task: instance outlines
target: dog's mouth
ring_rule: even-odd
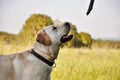
[[[61,41],[63,43],[70,41],[73,37],[73,35],[71,33],[70,35],[66,34],[62,36]]]
[[[66,33],[61,37],[61,42],[64,43],[70,41],[73,37],[73,35],[72,34],[68,35],[68,34],[70,31],[70,23],[66,22],[64,25]]]

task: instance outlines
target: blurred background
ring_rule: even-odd
[[[74,34],[74,38],[69,42],[63,45],[62,46],[58,60],[56,62],[58,66],[54,70],[52,74],[52,79],[55,80],[120,80],[120,67],[119,69],[120,63],[120,10],[120,0],[95,0],[94,4],[93,9],[89,15],[87,17],[86,14],[87,10],[90,2],[90,0],[0,0],[0,54],[10,54],[23,51],[31,48],[35,41],[35,37],[37,32],[44,27],[50,25],[55,24],[60,25],[58,24],[62,24],[65,22],[70,22],[71,24],[71,31],[70,33]]]
[[[26,44],[31,44],[31,41],[34,42],[35,35],[37,32],[39,30],[44,27],[48,25],[55,24],[60,24],[66,21],[71,23],[72,28],[73,28],[71,32],[75,34],[74,39],[70,42],[72,43],[67,44],[67,46],[72,47],[78,47],[85,46],[92,47],[99,43],[100,42],[106,43],[105,47],[107,46],[112,48],[115,47],[119,48],[120,32],[120,21],[120,8],[120,1],[118,0],[99,0],[95,1],[92,12],[87,17],[86,14],[87,10],[90,2],[90,0],[52,0],[53,1],[46,0],[42,1],[44,0],[20,0],[21,1],[13,0],[1,0],[0,5],[0,28],[1,34],[0,32],[1,38],[2,39],[0,39],[2,43],[14,43],[14,42]],[[29,41],[26,42],[25,43],[26,37]],[[103,45],[101,44],[102,46],[100,47],[103,47]],[[22,41],[21,39],[22,36]],[[17,42],[16,40],[17,37]],[[9,39],[8,37],[9,35]]]

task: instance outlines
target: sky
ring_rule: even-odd
[[[0,31],[3,31],[15,34],[18,34],[28,18],[31,15],[35,13],[38,14],[45,14],[49,16],[54,20],[59,20],[63,22],[67,21],[72,23],[72,24],[76,25],[78,32],[86,32],[90,34],[94,38],[115,38],[120,40],[120,0],[95,0],[94,7],[93,5],[93,9],[91,12],[88,16],[86,16],[86,12],[88,8],[90,0],[0,0]]]

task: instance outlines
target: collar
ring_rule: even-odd
[[[52,62],[46,59],[35,51],[36,50],[32,49],[31,52],[34,56],[41,60],[50,66],[51,66],[55,63],[53,62]]]

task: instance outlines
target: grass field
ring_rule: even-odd
[[[56,68],[53,69],[52,76],[52,80],[120,80],[120,50],[116,49],[62,49],[60,52],[59,56],[56,62]]]
[[[56,61],[56,66],[53,70],[52,75],[51,73],[52,79],[50,80],[120,80],[120,49],[89,49],[71,48],[73,49],[63,48],[65,49],[61,49],[57,60]],[[7,46],[1,46],[0,49],[0,54],[5,54],[5,53],[9,54],[20,51],[20,52],[30,47],[13,46],[5,45]]]

